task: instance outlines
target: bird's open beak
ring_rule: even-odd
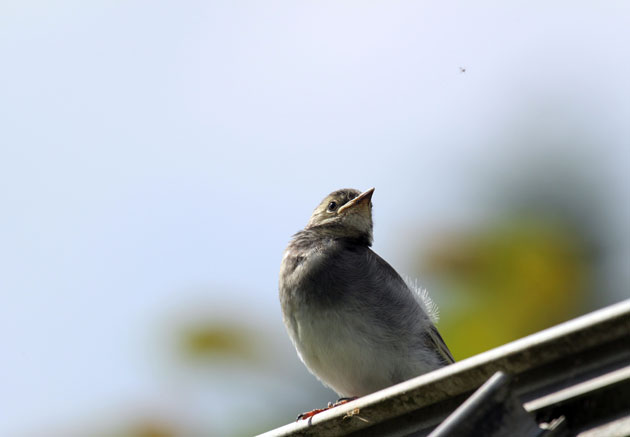
[[[353,209],[357,206],[368,207],[370,204],[373,193],[376,188],[372,188],[367,190],[352,200],[348,202],[339,209],[337,213],[341,213],[349,209]]]

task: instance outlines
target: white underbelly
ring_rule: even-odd
[[[391,385],[395,382],[393,376],[407,369],[400,369],[401,357],[394,354],[394,345],[381,344],[368,337],[370,327],[356,314],[341,314],[331,311],[299,316],[295,318],[295,329],[292,336],[300,357],[311,372],[340,395],[345,397],[362,396]]]

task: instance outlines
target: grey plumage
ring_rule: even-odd
[[[358,190],[344,189],[331,193],[317,207],[305,229],[295,234],[285,251],[280,272],[279,291],[285,325],[300,357],[310,371],[342,397],[362,396],[446,365],[455,361],[419,299],[395,270],[384,260],[371,250],[372,236],[371,198],[373,189],[361,194]]]

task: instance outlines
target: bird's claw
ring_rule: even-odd
[[[357,397],[346,397],[338,399],[335,403],[329,402],[326,408],[320,409],[315,409],[301,414],[297,417],[296,421],[302,420],[306,420],[311,418],[315,415],[322,412],[327,410],[347,403],[357,399]]]
[[[323,409],[315,409],[308,412],[302,413],[297,416],[296,421],[302,420],[306,420],[311,418],[315,415],[328,409],[333,407],[329,406]]]
[[[338,399],[333,405],[333,407],[347,403],[357,399],[359,397],[355,396],[352,396],[354,397],[343,397]]]

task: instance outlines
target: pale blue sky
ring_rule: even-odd
[[[219,403],[204,409],[195,395],[176,403],[152,362],[153,327],[173,310],[201,300],[226,317],[248,319],[284,351],[291,350],[281,324],[276,287],[280,255],[291,234],[303,226],[319,200],[330,191],[347,186],[363,189],[375,186],[375,249],[400,270],[410,269],[409,254],[437,224],[464,223],[487,213],[482,202],[494,180],[529,177],[519,173],[528,159],[559,162],[571,155],[589,163],[586,177],[602,185],[613,209],[607,213],[620,230],[617,272],[627,279],[630,178],[630,54],[630,8],[626,2],[441,2],[147,1],[4,1],[0,7],[0,263],[0,342],[3,346],[0,376],[0,433],[37,430],[50,424],[74,424],[130,404],[156,402],[156,409],[218,411]],[[582,138],[588,146],[575,150],[566,140]],[[532,137],[536,144],[521,145],[522,136]],[[218,412],[212,422],[221,430],[221,416]],[[274,383],[264,387],[273,397]]]

